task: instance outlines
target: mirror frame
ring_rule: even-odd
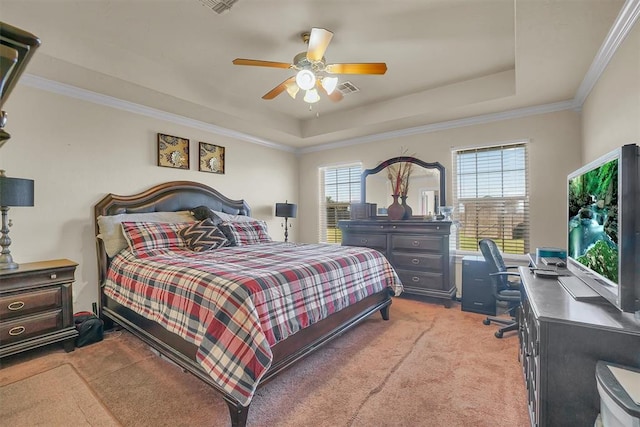
[[[401,162],[413,163],[426,169],[437,169],[440,174],[440,186],[439,190],[440,194],[439,196],[440,206],[446,206],[446,179],[445,168],[440,162],[425,162],[414,157],[406,156],[401,156],[389,159],[381,163],[374,168],[364,170],[361,175],[361,203],[366,203],[366,177],[378,173],[390,165]]]

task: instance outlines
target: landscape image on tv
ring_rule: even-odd
[[[575,176],[569,180],[568,239],[568,255],[575,260],[618,285],[618,159],[614,159],[582,174]]]

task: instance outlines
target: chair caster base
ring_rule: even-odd
[[[503,336],[503,332],[501,331],[496,331],[498,332],[494,332],[496,333],[494,334],[496,338],[502,338]]]
[[[491,323],[492,322],[488,319],[484,319],[483,322],[484,325],[490,325]]]

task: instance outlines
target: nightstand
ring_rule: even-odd
[[[67,353],[75,349],[75,339],[78,335],[73,319],[72,286],[75,270],[78,264],[66,259],[20,264],[17,269],[0,270],[0,358],[56,342],[62,342]]]

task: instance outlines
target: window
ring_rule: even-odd
[[[341,234],[338,228],[338,220],[350,219],[349,205],[353,202],[359,202],[360,197],[361,165],[348,165],[337,167],[320,168],[320,185],[321,189],[320,212],[320,232],[319,241],[329,243],[341,243]]]
[[[479,239],[489,238],[495,241],[504,253],[524,254],[529,252],[529,201],[527,147],[524,142],[506,145],[453,151],[453,160],[454,218],[460,222],[457,249],[462,250],[477,251]]]

